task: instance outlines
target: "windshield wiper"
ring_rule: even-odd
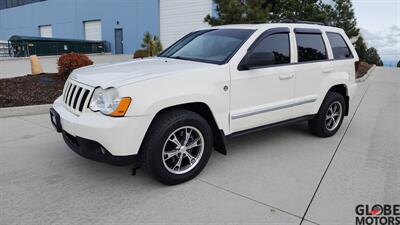
[[[170,58],[183,60],[190,61],[199,62],[206,63],[217,64],[219,63],[209,60],[194,58],[187,57],[175,56],[169,56],[166,58]]]
[[[170,58],[184,60],[189,60],[191,59],[179,56],[169,56],[166,58]]]

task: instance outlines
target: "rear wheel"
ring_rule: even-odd
[[[317,115],[313,119],[309,121],[309,126],[310,132],[317,136],[324,137],[329,137],[335,134],[340,127],[343,121],[345,109],[346,106],[344,97],[340,94],[336,92],[328,92],[328,93],[323,102]]]
[[[182,183],[195,177],[200,173],[208,161],[212,150],[212,131],[209,125],[205,119],[199,115],[193,112],[185,110],[173,110],[165,112],[156,118],[151,127],[145,139],[142,150],[144,155],[144,164],[150,174],[162,183],[170,185]]]

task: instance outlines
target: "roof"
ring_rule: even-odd
[[[58,42],[103,42],[101,41],[92,41],[86,40],[72,39],[54,38],[41,37],[29,36],[14,35],[10,37],[9,41],[39,41]]]

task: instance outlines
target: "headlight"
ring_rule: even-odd
[[[116,88],[101,89],[100,87],[95,89],[89,106],[90,109],[95,112],[99,111],[104,114],[106,115],[119,117],[124,116],[129,107],[129,106],[131,102],[131,98],[127,97],[123,98],[120,98],[118,92]]]

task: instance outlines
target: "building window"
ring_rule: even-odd
[[[47,0],[0,0],[0,9],[3,9],[15,7],[19,6],[33,3],[38,2],[45,1]]]
[[[102,30],[101,21],[99,20],[93,20],[91,21],[84,21],[84,29],[85,39],[88,40],[97,41],[101,41],[102,39]]]
[[[53,37],[52,26],[50,25],[42,25],[44,26],[39,26],[39,31],[40,37],[46,37],[50,38]]]

